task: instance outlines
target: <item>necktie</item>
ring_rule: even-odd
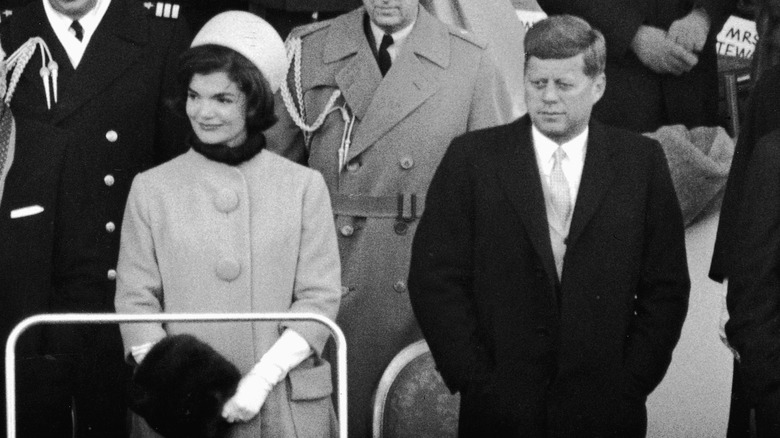
[[[377,53],[377,59],[380,71],[384,77],[391,67],[392,61],[390,55],[387,49],[394,43],[392,36],[385,34],[382,39],[379,49]]]
[[[571,199],[568,182],[562,170],[562,161],[567,155],[560,145],[553,154],[554,161],[551,173],[550,186],[550,193],[553,208],[560,221],[561,229],[567,229],[572,210]]]
[[[70,28],[73,32],[76,38],[80,41],[82,41],[84,33],[84,31],[82,25],[77,21],[79,20],[74,20],[71,25]]]

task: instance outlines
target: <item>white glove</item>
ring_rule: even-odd
[[[157,342],[149,342],[138,346],[134,346],[130,347],[131,353],[136,363],[136,364],[140,365],[143,360],[148,353],[151,349]]]
[[[292,329],[287,329],[254,367],[240,381],[235,395],[224,404],[222,415],[228,422],[249,421],[258,414],[268,395],[276,384],[283,380],[289,371],[303,361],[313,353],[307,341]]]

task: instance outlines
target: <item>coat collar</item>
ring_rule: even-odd
[[[550,297],[553,303],[557,303],[556,287],[558,284],[557,273],[549,235],[544,196],[532,141],[530,117],[527,115],[507,125],[504,153],[498,155],[498,170],[497,175],[504,190],[515,210],[520,217],[527,230],[529,238],[541,261],[544,270],[550,282]]]
[[[437,71],[448,67],[450,62],[450,48],[449,29],[420,6],[416,23],[393,67],[384,79],[381,75],[363,28],[364,8],[360,8],[335,21],[328,34],[322,61],[326,64],[343,62],[335,74],[336,83],[341,91],[347,104],[361,123],[356,130],[348,158],[352,158],[366,150],[438,90],[440,82],[436,80]],[[422,59],[428,60],[433,67],[423,63]]]
[[[616,150],[614,145],[606,131],[605,126],[594,120],[591,120],[585,160],[582,177],[570,227],[568,248],[572,248],[576,244],[584,229],[597,210],[599,205],[609,188],[615,176],[615,167],[611,157]]]
[[[77,69],[68,81],[61,85],[59,103],[55,108],[53,120],[55,124],[70,115],[93,97],[107,88],[128,68],[137,62],[148,40],[148,22],[140,5],[127,0],[113,0],[91,40]]]

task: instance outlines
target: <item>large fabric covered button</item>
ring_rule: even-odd
[[[236,209],[238,205],[239,201],[238,194],[234,190],[228,189],[221,189],[217,194],[214,202],[216,207],[219,211],[224,213],[228,213]]]
[[[117,132],[113,130],[110,130],[106,132],[105,136],[108,141],[112,143],[116,142],[118,139],[118,134]]]
[[[236,259],[230,258],[224,258],[217,262],[216,273],[219,278],[225,281],[233,281],[239,276],[241,269],[240,263]]]

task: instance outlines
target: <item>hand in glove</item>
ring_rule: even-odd
[[[223,408],[222,416],[229,422],[245,422],[250,420],[258,414],[268,395],[273,388],[274,384],[268,381],[260,367],[262,362],[257,364],[253,370],[241,379],[236,392],[234,396],[226,402]]]
[[[638,30],[631,44],[632,49],[643,64],[655,72],[661,74],[667,74],[680,75],[691,70],[698,62],[698,57],[694,54],[667,37],[667,33],[656,27],[641,25]]]
[[[257,415],[273,387],[283,379],[289,371],[311,355],[312,351],[307,341],[293,330],[287,329],[246,376],[240,381],[235,395],[224,404],[222,415],[228,422],[249,421]]]
[[[700,53],[706,41],[710,26],[710,21],[706,11],[700,8],[695,8],[686,16],[673,22],[667,33],[669,39],[683,47],[685,49],[693,53]]]

